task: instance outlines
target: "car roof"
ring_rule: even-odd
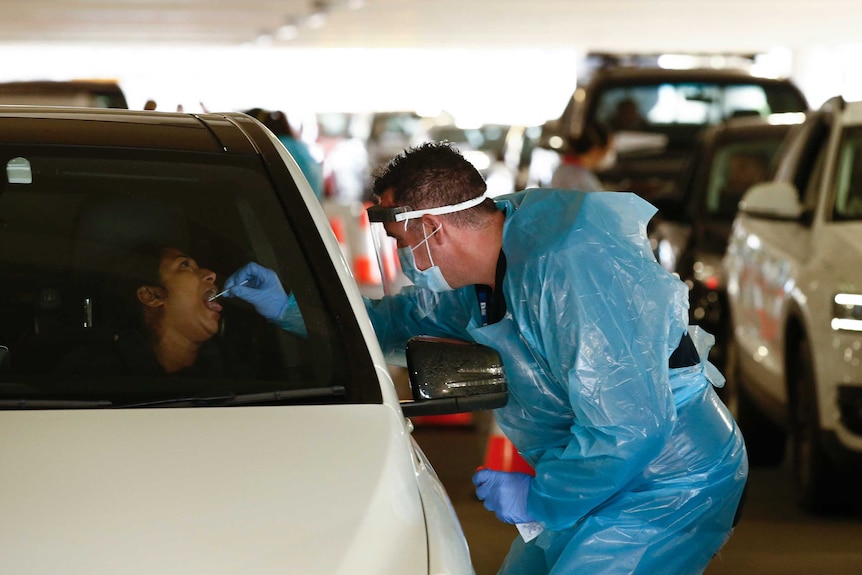
[[[102,80],[74,80],[64,81],[42,80],[20,81],[0,82],[0,96],[7,103],[24,105],[29,104],[54,105],[46,103],[45,100],[61,102],[56,105],[64,105],[64,101],[73,102],[85,95],[103,102],[96,107],[116,108],[127,109],[128,107],[124,92],[116,81]],[[20,101],[8,101],[9,97],[15,100],[20,97]]]
[[[0,143],[16,143],[40,145],[103,146],[114,148],[136,148],[246,154],[254,154],[258,151],[245,131],[263,129],[256,121],[246,115],[235,112],[220,114],[195,114],[115,109],[15,106],[0,106]]]
[[[669,81],[675,82],[694,81],[725,83],[749,82],[766,85],[773,84],[791,84],[790,80],[755,75],[743,69],[731,68],[706,68],[672,69],[653,67],[614,67],[597,70],[592,77],[592,82],[639,83]]]

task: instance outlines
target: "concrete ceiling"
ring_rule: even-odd
[[[303,110],[355,110],[439,107],[457,114],[535,124],[558,115],[574,86],[582,55],[589,51],[628,52],[765,53],[763,73],[791,76],[815,105],[838,93],[854,99],[862,98],[862,76],[855,71],[862,54],[862,3],[858,0],[0,0],[0,81],[26,79],[110,78],[121,82],[132,107],[141,107],[146,99],[155,98],[166,108],[204,101],[210,109],[242,109],[254,105]],[[315,26],[314,13],[324,13],[322,24]]]
[[[267,34],[277,45],[320,48],[367,47],[578,47],[592,50],[763,51],[779,46],[795,49],[813,45],[830,45],[859,42],[862,19],[862,2],[851,0],[279,0],[1,0],[0,5],[0,44],[43,43],[177,44],[242,45]],[[316,29],[309,18],[315,12],[326,12],[326,20]]]

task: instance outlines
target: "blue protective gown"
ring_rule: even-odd
[[[618,192],[585,193],[547,189],[525,191],[494,199],[506,215],[502,243],[508,266],[502,287],[508,311],[500,322],[483,327],[473,286],[437,294],[409,286],[396,296],[366,303],[384,351],[392,358],[402,353],[408,337],[418,334],[468,339],[490,346],[500,352],[509,383],[509,404],[494,413],[500,427],[536,471],[527,499],[527,510],[546,529],[529,544],[516,537],[500,573],[655,574],[699,574],[730,535],[732,522],[747,476],[747,461],[742,435],[709,381],[722,385],[724,380],[706,359],[712,336],[691,328],[702,362],[689,368],[669,369],[668,360],[687,328],[687,287],[657,263],[646,238],[646,224],[656,209],[634,194]]]
[[[298,165],[305,176],[310,186],[318,199],[323,201],[324,193],[324,187],[322,166],[312,155],[307,145],[302,141],[288,135],[279,135],[278,139],[287,149]]]

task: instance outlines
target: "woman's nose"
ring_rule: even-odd
[[[216,273],[211,270],[205,268],[201,268],[201,273],[203,281],[207,281],[215,283],[216,278]]]

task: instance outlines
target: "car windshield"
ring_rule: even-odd
[[[187,397],[227,404],[260,401],[350,402],[379,401],[379,390],[362,380],[360,364],[352,360],[366,352],[357,329],[320,237],[296,188],[286,210],[259,158],[223,154],[150,152],[0,144],[3,177],[0,181],[0,388],[0,407],[114,405],[168,405]],[[294,334],[262,319],[250,305],[236,298],[221,297],[213,304],[206,301],[230,274],[251,260],[276,271],[287,293],[295,297],[301,316]],[[165,366],[155,350],[169,340],[164,333],[190,333],[200,346],[195,365],[177,371]],[[183,270],[193,268],[204,283],[189,289],[173,282],[169,264]],[[147,315],[150,304],[161,308],[165,316]],[[162,259],[147,260],[149,249]],[[168,326],[167,316],[180,318]]]
[[[736,215],[738,204],[746,190],[755,184],[768,180],[773,159],[783,140],[783,132],[767,138],[763,137],[724,143],[715,149],[710,165],[704,205],[706,213],[715,218],[730,221]]]
[[[784,86],[765,86],[754,83],[727,84],[694,82],[678,83],[663,82],[652,85],[627,85],[608,88],[599,95],[594,111],[595,120],[603,123],[616,132],[646,132],[666,135],[671,142],[693,139],[700,127],[717,124],[733,117],[753,115],[765,117],[770,114],[803,110],[805,106],[794,91]]]
[[[847,220],[862,220],[862,127],[844,129],[842,145],[840,149],[835,177],[836,181],[834,187],[835,192],[834,201],[833,218],[838,221]]]

